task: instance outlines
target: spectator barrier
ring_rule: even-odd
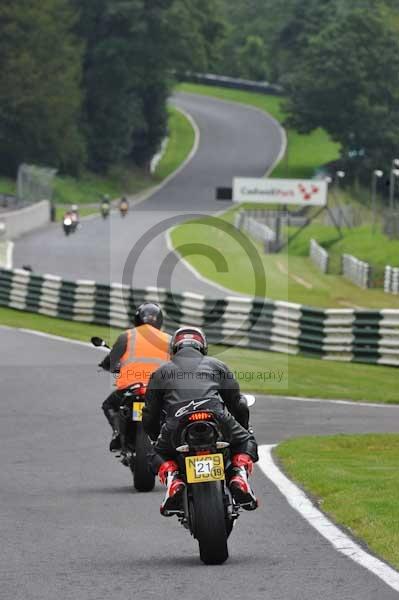
[[[243,230],[256,240],[263,243],[268,242],[274,242],[276,239],[276,233],[271,228],[252,217],[248,215],[245,211],[241,211],[237,214],[236,212],[234,224],[237,229]]]
[[[0,305],[13,308],[71,320],[121,328],[128,327],[136,306],[144,301],[160,302],[164,312],[166,329],[170,332],[182,325],[188,324],[203,327],[211,343],[229,345],[292,354],[302,353],[325,359],[399,366],[399,309],[373,310],[339,309],[323,309],[279,301],[233,297],[228,297],[216,300],[192,293],[174,294],[164,289],[150,288],[134,290],[119,284],[101,285],[91,281],[79,280],[75,282],[64,280],[57,276],[47,275],[40,276],[20,269],[0,269]]]
[[[399,294],[399,268],[394,268],[388,265],[385,269],[384,286],[384,290],[386,293]]]
[[[343,254],[342,257],[342,272],[343,276],[350,280],[357,286],[365,289],[371,287],[371,267],[369,263],[362,261],[351,255]]]
[[[313,239],[311,239],[310,244],[310,257],[313,263],[324,273],[328,273],[329,263],[329,256],[328,252]]]

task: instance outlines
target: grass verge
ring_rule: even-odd
[[[195,134],[192,125],[182,112],[171,106],[169,108],[169,123],[168,127],[169,133],[169,141],[164,155],[158,165],[154,175],[156,180],[160,181],[164,179],[177,169],[184,161],[189,154],[194,144],[195,138]]]
[[[174,246],[199,273],[211,280],[240,293],[252,295],[257,294],[256,284],[263,272],[266,277],[266,296],[275,300],[285,300],[313,306],[345,308],[351,307],[380,308],[399,308],[399,297],[384,293],[382,289],[363,290],[337,274],[324,275],[316,268],[308,257],[309,249],[309,240],[313,236],[326,246],[330,252],[334,246],[334,259],[338,264],[341,253],[351,251],[369,248],[376,256],[383,253],[382,245],[376,246],[377,233],[373,241],[368,236],[369,227],[347,231],[343,240],[338,241],[335,229],[318,225],[312,225],[299,236],[290,246],[287,254],[266,255],[261,244],[254,241],[248,236],[232,227],[226,231],[223,223],[233,223],[234,210],[227,212],[217,226],[214,220],[206,218],[182,224],[171,231],[171,238]],[[222,268],[206,255],[198,253],[198,245],[211,238],[213,251],[217,251],[226,261],[226,268]],[[397,255],[399,256],[399,242],[395,242]],[[251,253],[243,251],[244,247],[251,248]],[[393,248],[391,259],[396,253]]]
[[[379,231],[373,233],[370,225],[344,231],[344,238],[340,241],[334,228],[315,223],[303,231],[287,249],[287,253],[276,256],[265,255],[260,244],[254,243],[267,277],[267,296],[273,299],[282,299],[315,306],[330,307],[399,308],[399,299],[382,291],[385,265],[398,265],[399,242],[389,240]],[[201,220],[201,223],[183,225],[172,232],[172,239],[175,247],[189,243],[201,243],[211,232],[217,250],[221,252],[231,267],[226,271],[217,269],[208,258],[194,254],[190,256],[188,246],[184,256],[202,275],[232,290],[250,295],[254,294],[257,274],[247,255],[242,252],[242,245],[237,238],[210,230]],[[322,164],[337,158],[339,153],[339,146],[331,141],[323,130],[318,130],[309,135],[300,135],[289,129],[287,157],[273,170],[272,177],[309,177]],[[177,90],[209,96],[253,106],[269,113],[282,123],[285,117],[281,98],[248,92],[194,84],[182,83]],[[373,283],[376,288],[365,292],[340,276],[340,262],[342,253],[350,253],[373,264]],[[309,243],[312,236],[331,253],[331,274],[323,276],[309,259]],[[233,210],[226,213],[226,220],[231,222]]]
[[[397,517],[397,492],[399,488],[399,434],[369,434],[365,435],[343,435],[328,437],[309,437],[290,440],[278,446],[276,454],[288,475],[314,496],[324,512],[331,516],[334,521],[343,525],[355,536],[365,541],[373,553],[382,557],[395,567],[399,569],[399,521]]]
[[[290,254],[298,256],[307,256],[309,252],[309,244],[312,237],[316,239],[329,252],[331,261],[330,271],[336,274],[340,272],[340,263],[342,254],[346,253],[351,254],[362,260],[369,262],[373,268],[373,284],[379,287],[383,287],[385,265],[399,266],[399,240],[390,240],[379,229],[373,232],[371,224],[351,229],[343,229],[343,239],[339,238],[335,228],[317,224],[312,224],[306,229],[290,244],[288,249]]]
[[[78,179],[67,176],[59,176],[55,177],[54,200],[57,204],[67,205],[74,204],[80,205],[80,212],[82,216],[98,211],[98,205],[101,198],[104,194],[108,194],[112,199],[125,194],[130,195],[138,193],[156,184],[176,170],[184,161],[190,152],[194,142],[194,134],[191,124],[183,114],[172,106],[169,110],[169,142],[163,157],[154,176],[131,165],[123,165],[112,168],[107,176],[101,176],[91,172],[86,172]],[[0,193],[15,193],[15,182],[11,179],[4,177],[0,177]],[[96,203],[97,206],[84,206]]]
[[[16,182],[8,177],[0,176],[0,193],[15,195],[16,191]]]
[[[399,403],[397,388],[397,369],[373,365],[372,370],[369,365],[339,363],[310,358],[251,350],[235,347],[211,346],[210,355],[216,356],[225,362],[234,370],[242,388],[246,391],[267,394],[300,396],[317,398],[348,399],[355,401],[367,401],[377,403]],[[98,335],[113,343],[120,331],[116,329],[97,325],[67,321],[41,315],[0,307],[0,324],[12,327],[27,328],[82,341],[89,341],[91,336]]]
[[[272,172],[272,177],[291,178],[303,178],[312,177],[315,171],[320,165],[334,160],[339,157],[339,145],[333,142],[325,131],[318,129],[310,134],[302,135],[291,129],[287,129],[287,136],[288,142],[286,156]],[[188,83],[183,83],[176,87],[178,91],[198,94],[208,96],[252,106],[270,114],[281,123],[286,119],[282,106],[283,99],[279,97],[260,94],[256,93]]]

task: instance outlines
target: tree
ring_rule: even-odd
[[[399,136],[399,84],[397,75],[399,68],[399,43],[396,31],[387,22],[381,10],[370,11],[341,5],[334,15],[319,32],[310,34],[293,64],[293,69],[285,80],[288,97],[287,107],[290,124],[304,133],[321,126],[341,145],[344,158],[355,142],[357,149],[365,149],[367,168],[382,165],[394,156]]]
[[[174,0],[168,14],[170,43],[170,56],[171,64],[177,72],[192,71],[205,73],[213,70],[220,59],[220,51],[224,37],[226,25],[222,17],[220,0]]]
[[[252,80],[264,80],[266,76],[267,60],[266,50],[262,39],[258,36],[249,35],[246,40],[244,46],[238,49],[238,62],[240,70],[240,75],[245,78]]]
[[[146,164],[156,149],[166,130],[166,99],[169,91],[168,56],[164,49],[168,47],[166,12],[173,0],[82,0],[72,0],[82,8],[78,32],[87,45],[84,63],[85,105],[85,117],[87,130],[90,164],[95,170],[104,171],[111,165],[131,157],[139,164]]]
[[[0,6],[0,160],[2,172],[14,176],[20,162],[30,162],[46,164],[68,171],[78,171],[85,159],[85,150],[83,138],[79,130],[80,111],[82,98],[80,87],[81,67],[81,47],[72,33],[73,15],[65,0],[3,0]]]

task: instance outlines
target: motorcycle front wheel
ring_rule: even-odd
[[[220,482],[205,483],[193,484],[191,489],[192,493],[191,506],[190,514],[193,521],[193,532],[199,544],[200,555],[201,561],[208,565],[222,564],[227,560],[228,556],[227,536],[222,486]]]

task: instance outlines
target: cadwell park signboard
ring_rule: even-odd
[[[233,183],[233,202],[241,203],[246,202],[251,203],[274,204],[292,204],[306,206],[327,206],[327,199],[328,183],[324,180],[315,179],[311,180],[287,179],[257,178],[234,178]]]

